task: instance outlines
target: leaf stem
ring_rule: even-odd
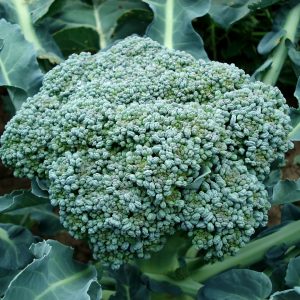
[[[298,25],[300,21],[300,4],[298,4],[292,8],[288,14],[283,28],[286,32],[285,36],[281,40],[279,44],[276,48],[271,54],[272,64],[270,68],[263,77],[261,81],[267,84],[274,85],[276,84],[282,68],[287,56],[288,50],[285,44],[286,40],[290,40],[294,44]]]
[[[271,247],[280,245],[284,243],[288,246],[294,245],[296,243],[300,241],[300,220],[290,223],[277,231],[271,234],[253,241],[248,244],[237,253],[237,255],[230,257],[228,257],[223,261],[205,265],[199,269],[195,270],[191,272],[189,277],[196,281],[201,283],[214,276],[226,270],[233,268],[240,268],[247,267],[252,264],[258,262],[263,259],[264,255]]]

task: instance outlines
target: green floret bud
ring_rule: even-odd
[[[274,160],[281,159],[291,146],[286,137],[290,130],[288,108],[282,95],[278,89],[259,82],[251,82],[249,76],[235,66],[217,62],[198,61],[185,52],[167,49],[148,38],[132,36],[95,55],[87,53],[72,56],[46,74],[40,92],[29,99],[7,125],[1,140],[0,157],[6,165],[14,168],[16,176],[32,178],[36,176],[49,181],[49,190],[51,205],[59,207],[60,220],[64,227],[76,238],[88,240],[95,258],[114,268],[137,258],[147,258],[164,247],[168,237],[185,230],[195,246],[202,251],[205,258],[211,260],[220,259],[226,255],[235,253],[248,242],[257,228],[266,225],[269,206],[267,192],[262,182],[270,172],[270,165]]]

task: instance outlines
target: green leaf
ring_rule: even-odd
[[[300,75],[297,82],[295,93],[294,91],[294,96],[296,97],[298,101],[298,106],[300,103]]]
[[[142,0],[149,4],[154,14],[154,20],[148,27],[146,35],[156,41],[170,49],[182,50],[192,54],[195,58],[209,60],[204,49],[203,41],[199,34],[194,29],[192,25],[192,20],[207,14],[210,7],[210,0],[200,0],[196,1],[190,0]]]
[[[285,36],[286,32],[283,28],[282,28],[277,31],[273,31],[266,33],[264,37],[262,38],[257,47],[259,54],[264,55],[265,55],[271,52],[275,47],[279,45],[281,38]]]
[[[212,0],[211,5],[209,12],[210,15],[216,23],[227,29],[234,23],[239,20],[246,16],[250,11],[248,7],[250,5],[257,1],[253,0]]]
[[[258,68],[257,68],[251,77],[252,80],[261,80],[261,79],[266,71],[270,69],[273,61],[271,58],[269,58]]]
[[[295,180],[297,181],[291,180],[281,180],[274,186],[273,191],[272,204],[285,204],[294,202],[300,200],[300,180]]]
[[[35,23],[42,17],[47,13],[52,3],[54,3],[55,0],[30,0],[32,1],[28,1],[28,10],[29,10],[32,22]],[[14,0],[16,1],[18,0]]]
[[[93,266],[80,264],[72,259],[73,251],[72,249],[57,242],[58,241],[49,240],[32,245],[31,250],[36,259],[22,270],[11,282],[8,289],[5,294],[3,300],[29,299],[40,300],[51,300],[55,299],[72,300],[90,300],[88,293],[90,287],[93,282],[97,281],[97,274],[96,270]]]
[[[124,15],[136,10],[144,11],[148,9],[147,5],[137,0],[110,0],[102,1],[92,0],[93,5],[77,0],[66,0],[59,10],[56,10],[52,16],[54,20],[54,26],[52,23],[52,31],[56,32],[62,29],[84,27],[93,29],[98,36],[98,49],[106,48],[112,41],[112,37],[118,24],[118,20]]]
[[[14,277],[19,273],[19,270],[13,270],[1,269],[0,267],[0,298],[3,296],[7,289],[9,285],[9,284]]]
[[[200,170],[200,172],[201,174],[190,184],[185,187],[187,189],[195,190],[199,190],[200,187],[206,176],[211,173],[211,170],[207,167],[205,167]]]
[[[273,5],[274,4],[279,3],[277,2],[282,2],[282,0],[258,0],[256,1],[252,4],[251,4],[247,7],[251,10],[263,9]]]
[[[267,298],[271,291],[272,287],[270,279],[263,273],[250,270],[246,269],[233,269],[218,275],[207,281],[204,287],[199,291],[197,300],[218,300],[222,299],[239,300],[261,300]]]
[[[35,241],[32,235],[28,230],[23,227],[10,224],[0,224],[0,251],[1,255],[0,264],[0,269],[13,270],[19,269],[23,267],[32,261],[33,257],[29,249],[30,245]]]
[[[34,0],[30,1],[10,0],[0,0],[0,8],[3,13],[1,15],[8,21],[19,25],[24,36],[26,40],[32,44],[37,52],[39,58],[45,58],[49,60],[54,63],[58,63],[62,61],[62,56],[59,49],[53,40],[48,31],[48,26],[44,26],[37,22],[48,10],[50,6],[54,0]]]
[[[290,110],[291,124],[293,128],[291,132],[290,132],[288,136],[290,140],[295,141],[300,141],[300,110],[298,109],[290,108]],[[297,87],[298,89],[298,84]]]
[[[109,300],[142,300],[140,299],[146,300],[150,299],[150,292],[145,285],[141,279],[141,273],[136,267],[128,265],[123,265],[119,270],[115,271],[111,271],[111,276],[115,279],[117,283],[116,288],[116,295],[111,296]]]
[[[300,257],[295,257],[297,258],[291,258],[289,262],[286,274],[285,281],[287,285],[287,286],[291,287],[300,286]]]
[[[67,57],[73,53],[88,52],[96,53],[99,49],[99,37],[97,33],[93,29],[89,28],[80,27],[78,28],[69,28],[61,30],[57,32],[53,36],[56,42],[59,46],[64,56]]]
[[[47,234],[53,234],[57,231],[63,229],[59,221],[59,216],[53,212],[53,208],[49,202],[48,198],[43,198],[35,196],[29,191],[16,191],[12,193],[1,197],[0,198],[0,221],[4,222],[8,218],[10,222],[19,223],[23,223],[28,218],[33,221],[38,222],[40,231]]]
[[[281,291],[275,293],[271,295],[270,300],[296,300],[300,298],[300,294],[295,290],[297,289],[291,289],[287,290]]]
[[[35,94],[39,89],[42,79],[42,74],[39,68],[36,58],[36,53],[31,44],[26,41],[23,36],[18,25],[13,25],[2,19],[0,23],[0,85],[3,86],[9,87],[9,92],[13,103],[16,109],[18,109],[22,103],[27,97]]]

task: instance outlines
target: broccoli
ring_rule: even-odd
[[[32,178],[37,177],[48,180],[50,200],[53,206],[58,206],[62,225],[76,238],[89,240],[94,257],[115,268],[136,258],[149,258],[152,252],[161,250],[168,237],[179,231],[185,231],[197,248],[202,251],[205,258],[211,260],[220,259],[227,255],[232,255],[249,240],[255,229],[267,224],[267,213],[270,206],[266,189],[263,182],[269,173],[272,161],[284,159],[284,155],[292,146],[286,137],[290,130],[288,108],[279,89],[259,82],[254,82],[240,69],[231,64],[197,60],[185,52],[168,49],[148,38],[132,36],[117,43],[110,48],[94,55],[87,53],[72,56],[46,74],[40,92],[27,101],[7,125],[1,140],[0,156],[5,164],[14,168],[15,176]]]

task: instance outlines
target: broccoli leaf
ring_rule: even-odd
[[[48,10],[50,6],[53,2],[53,0],[42,1],[42,0],[27,1],[11,0],[5,0],[7,1],[0,0],[0,7],[1,11],[0,16],[5,18],[8,21],[19,25],[24,36],[26,40],[32,44],[37,52],[39,58],[47,59],[53,63],[57,63],[61,62],[62,58],[61,52],[55,43],[48,31],[48,26],[43,25],[37,22]]]
[[[295,257],[297,258],[292,258],[289,262],[286,274],[285,280],[287,285],[290,287],[300,286],[300,257]]]
[[[93,0],[91,5],[78,0],[68,0],[61,6],[60,10],[54,12],[52,16],[55,19],[52,25],[52,32],[57,32],[63,29],[77,28],[82,27],[93,29],[97,34],[98,38],[98,49],[106,48],[112,41],[113,35],[118,24],[118,21],[123,15],[131,13],[133,11],[143,11],[148,10],[146,4],[136,0],[113,0],[101,1]]]
[[[264,299],[270,294],[272,286],[270,279],[263,273],[245,269],[233,269],[216,276],[206,282],[205,286],[200,290],[197,299],[206,300],[217,300],[221,299],[242,300],[259,300]]]
[[[0,224],[0,250],[1,256],[0,265],[0,269],[13,270],[19,269],[25,266],[31,261],[33,257],[29,249],[30,245],[35,241],[32,235],[28,230],[23,227],[10,224]]]
[[[58,241],[49,240],[32,245],[30,249],[35,257],[35,260],[24,268],[11,282],[4,296],[3,300],[22,299],[33,299],[48,300],[53,299],[76,300],[90,300],[88,293],[89,289],[93,282],[97,281],[97,274],[96,270],[93,266],[83,265],[77,262],[72,259],[73,251],[72,249],[57,242]]]
[[[0,85],[8,87],[13,104],[16,109],[19,109],[23,101],[25,101],[27,97],[35,94],[38,90],[41,84],[42,78],[42,74],[39,68],[36,58],[36,53],[31,44],[26,41],[23,36],[18,25],[13,25],[2,19],[0,22]]]
[[[162,1],[154,0],[145,0],[143,1],[149,4],[154,13],[154,19],[148,28],[146,35],[162,44],[168,48],[172,49],[183,50],[191,54],[196,58],[208,59],[207,55],[204,49],[203,41],[199,34],[194,29],[192,25],[192,20],[196,18],[204,16],[208,12],[210,5],[210,1],[202,0],[198,1],[184,0],[166,0]]]

